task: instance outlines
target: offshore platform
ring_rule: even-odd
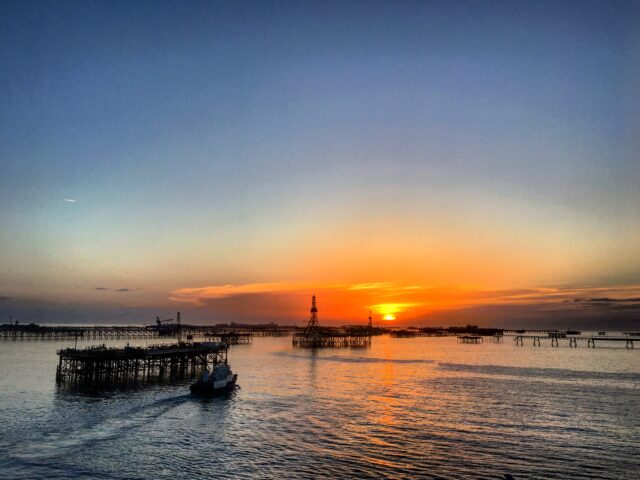
[[[355,348],[363,348],[371,346],[371,329],[369,328],[363,331],[356,332],[342,328],[320,327],[318,320],[318,311],[315,294],[312,297],[312,305],[310,311],[310,318],[304,332],[294,334],[292,341],[293,346],[305,348],[318,348],[335,347],[342,348],[346,347]]]

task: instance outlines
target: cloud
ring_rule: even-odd
[[[409,306],[427,305],[442,308],[458,308],[478,305],[501,304],[551,304],[575,302],[586,303],[640,302],[640,285],[635,285],[604,287],[546,287],[515,289],[487,289],[452,287],[434,287],[423,285],[404,285],[392,282],[369,282],[367,283],[341,284],[276,283],[231,284],[177,289],[169,293],[170,300],[204,306],[208,300],[248,294],[272,294],[327,293],[373,301],[367,303],[372,307],[379,303],[375,299],[382,297],[394,297],[394,302],[384,300],[384,304],[391,303],[405,304]],[[587,299],[582,301],[579,297]]]
[[[63,201],[65,202],[74,203],[77,201],[74,199],[64,198]]]
[[[94,286],[95,290],[102,291],[109,290],[109,288],[105,287],[95,287]]]
[[[348,284],[272,283],[231,284],[177,289],[169,293],[169,300],[206,309],[213,318],[253,321],[268,320],[277,322],[292,319],[297,322],[306,320],[311,294],[317,294],[322,321],[335,324],[356,323],[367,320],[369,309],[377,316],[394,315],[399,323],[419,325],[431,324],[435,321],[445,324],[453,322],[483,323],[492,326],[524,324],[533,326],[537,323],[556,321],[569,322],[587,319],[591,322],[608,321],[627,322],[633,312],[640,312],[640,285],[600,287],[546,287],[511,289],[488,289],[465,287],[440,287],[392,282],[369,282]]]
[[[133,289],[127,288],[122,288],[115,290],[118,292],[128,292],[133,291]]]
[[[386,303],[376,304],[371,306],[371,310],[375,313],[381,315],[395,315],[407,312],[409,310],[422,305],[422,303],[416,302],[407,302],[405,303]]]
[[[582,301],[590,303],[600,302],[601,303],[610,303],[627,302],[640,303],[640,298],[620,298],[622,299],[603,297],[605,298],[593,298],[586,300],[577,299],[574,301],[578,302]]]
[[[235,285],[231,284],[215,286],[209,286],[193,288],[184,288],[171,291],[169,295],[170,300],[181,302],[192,303],[198,305],[202,305],[206,304],[208,300],[223,298],[240,295],[253,294],[278,293],[297,291],[303,288],[292,284],[278,283],[256,283],[254,284],[247,284]]]
[[[390,282],[371,282],[367,283],[361,283],[350,285],[347,288],[350,290],[377,290],[386,289],[394,287],[394,284]]]

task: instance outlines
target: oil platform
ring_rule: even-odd
[[[336,328],[324,327],[320,326],[318,320],[318,311],[315,294],[312,297],[312,305],[310,311],[310,318],[304,332],[294,334],[292,341],[293,346],[305,348],[328,348],[326,347],[343,348],[347,347],[354,348],[363,348],[371,346],[371,329],[368,328],[364,331],[354,332],[356,331]]]

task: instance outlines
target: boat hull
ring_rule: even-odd
[[[190,386],[190,390],[193,395],[204,396],[213,396],[221,393],[226,392],[234,388],[237,378],[237,374],[233,374],[231,379],[221,385],[215,385],[219,382],[208,381],[204,381],[200,380]]]

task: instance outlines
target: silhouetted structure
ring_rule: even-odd
[[[473,344],[478,344],[483,343],[483,337],[475,335],[461,335],[457,338],[458,343]]]
[[[158,337],[158,332],[144,327],[134,326],[42,326],[37,324],[19,325],[14,323],[13,325],[0,325],[0,338],[4,340],[59,340],[82,339],[129,339],[152,338]]]
[[[546,335],[530,334],[514,335],[514,342],[516,346],[525,346],[525,340],[531,340],[531,345],[538,348],[548,341],[552,347],[559,347],[561,342],[564,343],[566,342],[570,348],[576,348],[580,345],[585,345],[591,348],[596,348],[596,343],[603,344],[619,344],[624,342],[626,349],[634,349],[636,342],[640,342],[640,336],[635,337],[630,335],[618,336],[596,335],[598,336],[581,336],[583,335],[567,336],[551,335],[547,333]]]
[[[318,313],[315,294],[312,297],[312,305],[310,311],[310,318],[304,332],[294,334],[292,341],[293,346],[308,348],[341,347],[361,348],[370,346],[371,342],[371,335],[370,331],[358,333],[348,329],[324,328],[319,326],[317,313]]]
[[[210,332],[205,334],[205,337],[210,340],[215,340],[219,341],[228,345],[251,344],[253,341],[253,337],[251,333],[226,332],[216,333]]]
[[[203,369],[227,360],[227,345],[222,343],[180,343],[172,345],[156,345],[143,348],[139,347],[109,348],[104,345],[80,349],[70,348],[57,351],[59,358],[56,378],[58,383],[76,384],[90,386],[115,385],[133,383],[138,381],[161,380],[167,376],[171,378],[179,378],[187,375],[194,376]]]

